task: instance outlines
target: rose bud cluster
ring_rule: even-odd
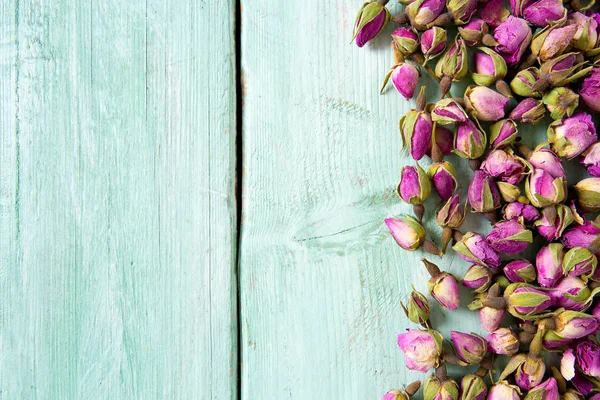
[[[412,215],[391,216],[383,221],[400,249],[438,257],[450,254],[454,262],[437,264],[422,258],[429,276],[427,282],[413,282],[413,291],[402,304],[407,320],[418,327],[398,336],[398,345],[404,354],[407,368],[429,374],[419,382],[386,393],[384,400],[409,399],[420,390],[425,400],[600,400],[600,267],[600,216],[600,145],[596,127],[600,120],[600,8],[591,0],[399,0],[405,7],[387,9],[388,0],[364,2],[354,23],[353,42],[360,47],[391,32],[392,65],[384,79],[411,104],[398,119],[404,154],[414,160],[399,166],[400,178],[397,189],[399,207],[412,207]],[[449,314],[466,305],[469,310],[476,311],[480,326],[472,332],[451,331],[446,341],[434,325],[437,313]],[[477,366],[457,376],[447,376],[447,363],[460,367]],[[439,91],[425,90],[425,75],[439,82]],[[562,354],[560,368],[545,355],[550,352]],[[462,300],[460,287],[471,296],[470,303]],[[494,375],[499,358],[506,367]],[[410,261],[397,266],[402,275]],[[534,128],[544,136],[530,134]]]

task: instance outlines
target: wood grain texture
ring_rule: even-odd
[[[395,193],[400,166],[413,163],[401,149],[398,120],[415,102],[408,103],[392,89],[379,97],[379,86],[392,61],[388,35],[361,50],[349,44],[355,14],[362,2],[335,1],[272,2],[267,6],[258,0],[246,0],[242,8],[242,65],[245,81],[243,145],[243,214],[241,252],[242,378],[242,397],[249,399],[378,399],[384,392],[424,376],[404,368],[404,359],[396,344],[396,335],[411,326],[399,307],[413,285],[426,292],[427,275],[419,260],[422,252],[407,253],[396,246],[383,224],[384,217],[409,212],[411,207],[400,202]],[[457,257],[450,255],[438,260],[440,267],[461,276],[467,265]],[[452,313],[456,329],[479,332],[472,314]],[[445,322],[446,314],[434,306],[433,321],[446,334],[451,326]],[[437,231],[431,216],[437,201],[433,199],[428,204],[428,229]],[[422,80],[434,94],[437,86],[431,78]],[[460,162],[460,173],[467,174],[467,166]],[[391,33],[391,25],[383,36]]]
[[[0,399],[221,399],[237,397],[236,314],[234,261],[236,252],[234,31],[234,1],[138,0],[134,1],[2,0],[0,4],[0,107],[2,111],[0,142]]]

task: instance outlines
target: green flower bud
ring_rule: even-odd
[[[437,63],[435,69],[436,76],[441,79],[445,76],[452,78],[452,80],[456,82],[461,80],[468,72],[467,51],[463,38],[457,37],[455,41],[446,51]]]
[[[453,20],[456,25],[463,25],[467,23],[471,18],[471,17],[477,8],[477,0],[446,0],[446,7],[453,17]]]
[[[490,140],[490,146],[494,149],[501,149],[506,147],[516,140],[518,135],[517,124],[513,121],[509,119],[504,119],[492,124],[489,128]]]
[[[460,384],[462,395],[460,400],[478,400],[485,399],[487,394],[488,390],[487,386],[482,378],[474,374],[468,374],[463,377]]]
[[[417,324],[424,325],[428,321],[430,314],[430,308],[429,303],[426,297],[421,293],[414,289],[414,286],[412,292],[408,300],[407,305],[401,304],[402,307],[409,320]]]
[[[552,86],[563,86],[584,76],[592,69],[592,65],[584,68],[585,63],[578,53],[568,53],[545,62],[540,66],[540,76],[549,81]]]
[[[579,103],[579,95],[569,88],[563,87],[559,87],[553,89],[544,95],[542,100],[546,107],[550,113],[552,119],[557,120],[563,118],[565,115],[569,117],[573,114]]]
[[[511,81],[510,86],[513,92],[518,95],[524,97],[541,97],[540,91],[534,91],[534,86],[539,79],[539,71],[535,68],[527,68],[527,69],[519,71]]]
[[[550,295],[544,291],[531,285],[523,283],[514,283],[505,288],[504,297],[507,303],[507,308],[508,312],[517,318],[525,320],[530,320],[545,316],[549,307],[554,303]]]
[[[423,395],[424,400],[459,400],[459,388],[457,383],[453,380],[449,378],[445,378],[444,380],[440,380],[435,374],[431,374],[424,382]]]
[[[363,47],[368,42],[375,38],[383,29],[391,17],[390,12],[380,2],[372,1],[367,1],[360,9],[355,21],[352,41],[356,41],[357,47]]]
[[[580,276],[584,278],[588,278],[593,275],[597,265],[597,258],[591,251],[586,248],[580,247],[574,247],[565,254],[563,261],[563,271],[564,275],[576,276]]]
[[[481,53],[475,53],[474,58],[475,70],[472,77],[476,84],[485,86],[489,86],[506,76],[507,70],[507,64],[503,57],[490,48],[484,47],[479,47],[478,49]]]
[[[519,187],[502,181],[495,182],[496,183],[502,197],[506,202],[511,203],[517,201],[522,198],[521,193]]]
[[[574,187],[577,194],[579,204],[584,210],[589,211],[596,211],[600,210],[600,178],[589,178],[579,181]]]

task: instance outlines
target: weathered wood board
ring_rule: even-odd
[[[396,335],[410,325],[398,304],[410,294],[411,284],[425,292],[427,275],[419,260],[422,252],[408,253],[397,247],[383,224],[383,217],[411,211],[394,195],[401,165],[412,163],[401,150],[398,120],[411,106],[392,89],[380,97],[377,90],[392,61],[388,38],[380,38],[363,50],[349,44],[355,14],[362,3],[344,0],[291,2],[244,1],[242,19],[242,67],[245,80],[243,139],[243,212],[241,252],[242,378],[242,397],[249,399],[378,399],[388,390],[423,376],[405,369],[403,357],[396,344]],[[438,261],[441,268],[461,276],[467,264],[449,254]],[[471,315],[463,311],[451,316],[460,330],[480,332]],[[433,320],[446,334],[445,314],[435,307]],[[428,204],[430,229],[435,228],[430,216],[437,203]],[[433,79],[422,79],[435,92]]]
[[[137,0],[133,1],[1,0],[0,5],[0,355],[0,399],[236,399],[237,366],[235,274],[236,230],[235,167],[235,96],[234,1]]]

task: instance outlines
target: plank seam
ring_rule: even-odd
[[[242,54],[241,45],[241,27],[242,19],[241,0],[235,0],[235,22],[234,31],[235,53],[235,89],[236,103],[235,126],[236,136],[235,145],[236,157],[235,180],[236,214],[236,258],[235,265],[236,287],[236,320],[237,324],[236,328],[237,336],[237,380],[235,398],[242,398],[241,378],[242,374],[242,334],[241,311],[241,289],[240,258],[241,248],[242,196],[243,141],[242,137],[243,125],[243,88],[241,64],[241,58]]]

